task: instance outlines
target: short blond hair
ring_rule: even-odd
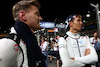
[[[31,9],[31,5],[33,5],[37,7],[39,10],[40,8],[40,3],[36,0],[32,1],[34,0],[27,0],[29,1],[24,0],[22,1],[20,1],[13,6],[12,11],[13,16],[15,21],[19,21],[20,20],[19,15],[19,13],[21,10],[27,12]]]
[[[31,1],[35,3],[37,5],[38,5],[39,10],[41,6],[39,2],[37,1],[39,0],[21,0],[24,1]]]

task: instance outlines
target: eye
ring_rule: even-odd
[[[79,22],[83,20],[79,19],[76,21],[80,21]]]
[[[40,13],[38,12],[34,13],[38,16],[40,16]]]

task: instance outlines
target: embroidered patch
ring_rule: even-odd
[[[67,37],[68,41],[70,40],[69,36],[68,39]]]
[[[62,48],[68,48],[62,44],[60,44],[59,49]]]
[[[83,35],[82,38],[83,39],[84,39]]]
[[[26,45],[24,41],[22,40],[21,40],[24,45]]]
[[[13,46],[15,47],[13,49],[16,51],[20,50],[19,49],[18,45],[17,44]]]
[[[75,15],[72,17],[75,18],[77,16]]]
[[[83,41],[79,41],[79,44],[83,44]]]
[[[77,48],[77,44],[73,44],[73,48]]]

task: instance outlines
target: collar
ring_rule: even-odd
[[[69,31],[66,33],[66,34],[72,38],[78,39],[80,37],[79,33],[73,33]]]
[[[21,21],[17,21],[15,24],[15,26],[18,26],[25,30],[26,31],[28,32],[26,33],[33,34],[28,25],[25,23]],[[18,28],[19,27],[17,27],[17,28]]]
[[[14,33],[17,34],[17,33],[14,28],[15,27],[11,27],[11,29],[10,33]]]

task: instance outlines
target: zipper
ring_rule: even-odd
[[[80,47],[79,46],[78,39],[76,39],[79,52],[80,58],[81,56]]]
[[[79,52],[80,57],[81,57],[81,53],[78,41],[78,39],[81,37],[77,38],[77,39],[70,36],[68,37],[72,37],[71,38],[76,40]]]

